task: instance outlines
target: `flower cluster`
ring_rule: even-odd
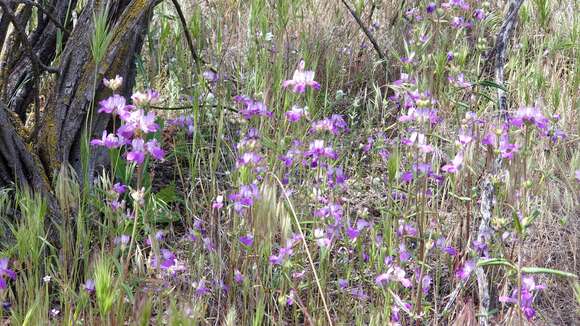
[[[301,60],[291,79],[289,80],[285,80],[282,84],[282,88],[291,88],[294,93],[304,93],[307,87],[317,90],[321,89],[320,88],[320,84],[314,80],[314,71],[305,70],[305,61]]]
[[[537,291],[545,289],[545,285],[537,285],[533,277],[527,275],[523,275],[521,281],[522,285],[520,289],[513,289],[511,296],[500,296],[498,301],[506,303],[519,304],[519,300],[521,295],[521,304],[520,308],[528,320],[530,320],[535,316],[536,312],[532,305]]]
[[[148,112],[147,114],[143,108],[156,103],[159,101],[159,94],[151,89],[144,93],[137,92],[133,94],[132,99],[134,105],[127,105],[125,100],[122,96],[115,94],[99,103],[100,107],[98,112],[110,114],[120,119],[122,123],[116,131],[117,132],[110,133],[104,130],[101,139],[94,139],[90,142],[92,146],[101,146],[109,149],[125,147],[125,157],[127,161],[140,165],[144,163],[147,154],[157,160],[163,160],[165,156],[165,152],[156,139],[146,140],[147,134],[158,132],[159,127],[155,121],[156,117],[155,112]],[[113,86],[117,89],[117,84],[122,83],[122,78],[118,77],[113,81],[109,80],[105,80],[105,85]]]
[[[234,100],[242,105],[242,108],[238,111],[244,119],[249,120],[254,117],[259,116],[270,117],[272,116],[272,112],[268,110],[267,106],[263,102],[255,100],[247,96],[243,95],[234,96]]]

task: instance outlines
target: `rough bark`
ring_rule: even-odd
[[[495,192],[492,180],[501,176],[501,171],[502,159],[499,155],[494,161],[493,165],[490,172],[486,174],[480,186],[480,214],[481,218],[477,238],[478,241],[485,242],[487,235],[490,231],[490,225],[495,203]],[[507,46],[512,35],[523,0],[511,0],[509,6],[508,10],[496,39],[495,52],[495,75],[496,81],[499,85],[504,86],[504,67],[506,59]],[[492,296],[490,292],[496,292],[493,284],[489,285],[489,279],[483,267],[479,266],[475,270],[478,285],[479,307],[480,312],[479,323],[480,326],[485,326],[489,325],[489,319],[488,314],[492,307],[496,305],[498,299]],[[498,102],[499,120],[500,124],[506,123],[509,115],[506,95],[501,87],[497,89],[498,97]]]
[[[5,78],[5,90],[3,101],[8,104],[10,110],[18,113],[21,119],[25,118],[27,108],[33,100],[32,92],[34,88],[33,77],[33,68],[30,57],[26,55],[21,55],[10,68],[10,72]],[[57,33],[60,28],[51,20],[43,18],[29,37],[29,42],[35,54],[43,65],[49,66],[55,57]],[[52,2],[51,7],[54,12],[51,12],[51,16],[58,20],[61,24],[65,24],[67,13],[76,6],[77,0],[57,0]],[[28,23],[29,16],[26,21],[21,21],[20,24],[24,26]],[[66,38],[62,41],[66,42]]]
[[[18,130],[21,125],[4,104],[0,103],[0,185],[14,183],[18,185],[26,185],[30,186],[34,189],[39,189],[46,192],[49,190],[49,183],[42,169],[39,169],[39,160],[33,148],[24,142],[24,138]]]
[[[81,175],[81,137],[85,127],[85,121],[88,114],[92,123],[89,131],[92,137],[99,137],[109,122],[109,115],[97,114],[92,110],[93,98],[97,102],[110,94],[102,85],[102,79],[121,75],[125,81],[121,92],[128,96],[132,88],[135,75],[135,56],[141,48],[150,10],[154,4],[154,0],[134,0],[124,8],[116,8],[111,14],[113,36],[107,54],[95,73],[95,64],[91,57],[90,44],[92,25],[93,21],[92,8],[87,8],[80,16],[62,57],[60,75],[47,104],[46,115],[41,134],[42,145],[40,155],[49,175],[58,170],[61,164],[70,163],[78,174]],[[95,82],[97,87],[94,93]]]
[[[109,116],[94,113],[92,109],[97,102],[110,94],[102,85],[102,79],[121,75],[125,81],[122,93],[129,96],[133,86],[135,75],[135,57],[140,51],[155,0],[89,0],[83,7],[76,24],[68,36],[64,38],[63,50],[58,59],[58,72],[54,79],[46,80],[47,74],[43,74],[43,81],[49,88],[46,104],[38,120],[40,132],[37,142],[27,143],[29,130],[23,127],[34,95],[33,68],[30,51],[24,51],[23,42],[18,42],[18,37],[8,35],[12,22],[6,23],[6,16],[2,11],[0,18],[0,39],[4,45],[4,52],[9,51],[18,55],[5,57],[3,73],[0,78],[3,91],[0,103],[0,187],[17,185],[31,188],[49,194],[53,176],[63,164],[71,164],[77,173],[81,174],[80,152],[81,140],[87,118],[93,122],[89,126],[90,137],[100,135],[109,123]],[[72,27],[65,18],[77,4],[77,0],[52,0],[42,9],[51,15],[41,15],[27,38],[33,50],[43,65],[49,66],[55,58],[57,33],[59,29]],[[105,3],[109,4],[109,30],[112,35],[106,54],[99,66],[95,66],[91,53],[91,40],[94,29],[93,19],[96,8],[101,8]],[[27,27],[30,16],[20,14],[19,23]],[[14,1],[0,0],[17,10]],[[28,4],[21,4],[19,8],[32,7]]]

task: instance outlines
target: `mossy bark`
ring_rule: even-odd
[[[52,178],[63,164],[69,164],[81,176],[81,136],[85,131],[90,133],[90,137],[97,137],[109,124],[109,116],[98,114],[92,109],[98,101],[111,94],[102,85],[102,79],[121,75],[125,81],[122,93],[129,96],[134,84],[135,74],[135,60],[140,51],[153,8],[157,0],[123,0],[109,1],[109,30],[112,35],[106,54],[99,66],[95,65],[91,53],[91,40],[93,35],[95,10],[106,3],[102,0],[89,0],[84,6],[70,35],[64,39],[64,48],[58,59],[59,73],[52,78],[47,78],[49,74],[43,74],[43,85],[49,85],[47,99],[42,111],[39,137],[29,142],[23,126],[30,106],[33,83],[22,82],[33,78],[30,65],[31,59],[22,53],[14,63],[10,64],[0,81],[5,91],[0,99],[0,187],[14,185],[30,187],[34,190],[49,193]],[[34,51],[44,64],[48,65],[55,59],[57,26],[47,19],[37,26],[31,33],[29,39],[34,46]],[[76,6],[76,0],[54,0],[46,7],[52,9],[51,14],[64,22],[67,11]],[[86,121],[92,121],[87,131]],[[0,35],[3,41],[7,35]],[[21,42],[17,42],[15,51]]]

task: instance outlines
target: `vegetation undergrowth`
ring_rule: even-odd
[[[117,93],[124,79],[109,75],[103,82],[113,95],[95,100],[95,111],[115,117],[113,127],[86,145],[84,161],[99,151],[109,154],[109,164],[94,178],[76,175],[67,167],[58,172],[54,183],[55,195],[64,218],[56,227],[56,240],[45,228],[46,200],[24,189],[0,189],[0,303],[0,316],[13,324],[246,324],[471,325],[484,318],[490,324],[577,324],[580,305],[578,249],[580,172],[578,101],[578,8],[574,2],[524,1],[509,50],[504,84],[495,80],[489,54],[508,8],[481,1],[355,1],[350,5],[388,55],[386,64],[378,61],[368,39],[340,2],[250,0],[190,4],[183,1],[189,30],[205,63],[195,66],[172,4],[157,5],[137,67],[137,89],[129,99]],[[107,39],[107,26],[100,26],[94,40],[97,66]],[[508,93],[508,117],[498,113],[498,90]]]

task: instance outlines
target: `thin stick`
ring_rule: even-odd
[[[176,10],[180,20],[183,30],[184,35],[185,33],[186,40],[188,44],[189,49],[193,58],[195,62],[198,67],[201,67],[202,62],[196,51],[192,38],[187,25],[185,17],[181,8],[178,2],[178,0],[172,0],[172,2]]]
[[[36,7],[41,13],[48,17],[48,19],[52,21],[58,28],[62,30],[65,34],[70,35],[70,31],[59,22],[59,20],[50,13],[40,4],[36,2],[29,0],[17,0],[14,2],[29,5]]]
[[[328,323],[328,325],[332,326],[333,324],[323,290],[321,286],[320,281],[315,268],[312,257],[305,239],[305,237],[297,217],[296,213],[292,204],[285,190],[284,186],[281,182],[277,176],[270,172],[269,174],[274,177],[277,182],[281,188],[285,198],[289,206],[294,220],[300,233],[303,245],[307,254],[308,260],[313,272],[320,296],[322,300],[326,315]]]
[[[387,59],[384,53],[371,33],[368,29],[364,24],[361,19],[345,0],[341,0],[344,5],[355,20],[366,36],[372,44],[379,57],[384,68],[386,73],[388,70]]]
[[[37,55],[35,54],[26,34],[23,28],[19,23],[18,20],[6,0],[0,0],[0,6],[3,10],[5,15],[9,18],[24,47],[25,52],[29,57],[31,61],[34,81],[33,91],[34,103],[34,127],[29,140],[32,140],[36,138],[39,129],[40,113],[40,101],[39,97],[40,77],[40,69],[41,63]]]

